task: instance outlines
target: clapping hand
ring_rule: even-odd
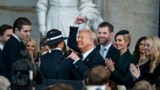
[[[115,69],[114,64],[115,64],[112,60],[111,58],[106,58],[105,61],[105,63],[107,67],[110,71],[114,71]]]
[[[137,68],[134,64],[130,64],[130,68],[129,69],[131,73],[132,76],[137,79],[140,77],[140,70],[138,66]]]

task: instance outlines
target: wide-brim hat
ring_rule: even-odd
[[[66,39],[68,39],[68,37],[63,37],[61,31],[56,31],[52,33],[47,35],[46,38],[47,38],[47,42],[46,45],[50,45],[53,44],[58,43],[65,40]]]

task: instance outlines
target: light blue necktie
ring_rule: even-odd
[[[106,50],[107,52],[106,48],[102,48],[100,54],[101,54],[104,59],[106,55]]]

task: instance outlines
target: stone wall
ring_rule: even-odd
[[[39,44],[40,36],[40,34],[38,30],[37,23],[37,18],[35,9],[36,1],[37,0],[0,0],[0,25],[4,24],[8,24],[13,25],[14,20],[18,18],[19,17],[26,17],[30,19],[32,23],[32,27],[31,36],[32,37],[37,41],[37,44]]]
[[[133,51],[135,44],[139,37],[143,36],[147,36],[158,35],[158,29],[159,11],[159,0],[107,0],[106,3],[106,9],[108,14],[106,14],[105,19],[114,25],[115,29],[115,33],[120,30],[122,29],[126,29],[129,30],[132,38],[132,41],[130,47],[131,51]]]
[[[158,25],[159,5],[159,0],[93,0],[97,5],[99,7],[99,11],[100,11],[105,20],[113,24],[115,28],[115,34],[118,30],[125,29],[126,29],[130,31],[132,38],[131,47],[130,45],[131,52],[134,48],[134,46],[138,38],[142,36],[146,36],[157,35],[158,31]],[[37,0],[0,0],[0,25],[6,23],[4,24],[8,24],[12,25],[14,20],[18,17],[21,16],[29,18],[32,22],[32,30],[31,37],[32,37],[39,43],[40,38],[40,34],[37,27],[37,18],[36,14],[35,7]]]

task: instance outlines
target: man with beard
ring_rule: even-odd
[[[113,33],[114,29],[113,25],[107,22],[103,22],[99,25],[98,30],[98,37],[99,45],[97,45],[96,49],[99,50],[100,53],[104,59],[107,58],[111,58],[112,60],[116,60],[119,56],[119,52],[114,46],[112,43],[112,38],[114,34]]]

